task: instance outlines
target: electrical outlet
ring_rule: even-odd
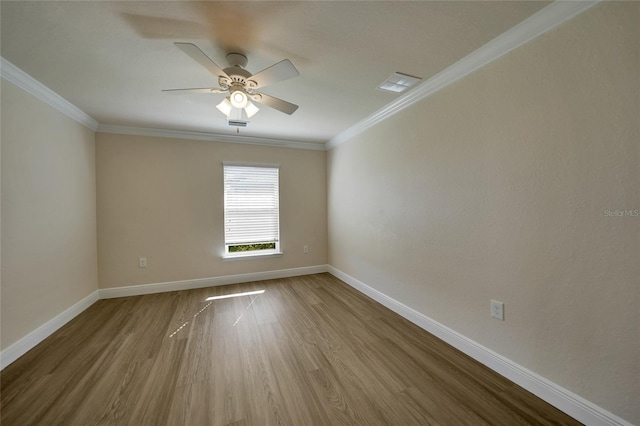
[[[304,245],[303,248],[303,252],[304,254],[308,254],[309,252],[309,247],[308,245]]]
[[[491,300],[490,307],[490,309],[491,317],[504,321],[504,303],[499,301],[493,300]]]
[[[147,264],[147,259],[145,258],[139,258],[139,267],[142,268],[146,268]]]

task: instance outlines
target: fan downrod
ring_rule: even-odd
[[[228,62],[231,67],[236,66],[243,68],[247,66],[248,60],[246,56],[242,54],[238,53],[230,53],[226,55],[226,58]]]

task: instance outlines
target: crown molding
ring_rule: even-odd
[[[4,58],[0,56],[0,76],[10,82],[66,115],[77,122],[94,131],[98,128],[98,122],[90,116],[44,85]]]
[[[553,29],[597,4],[601,1],[556,1],[541,10],[487,43],[478,49],[429,79],[420,84],[406,94],[380,109],[329,140],[326,144],[326,149],[334,148],[362,132],[421,100],[426,98],[482,67],[524,44]]]
[[[415,88],[334,137],[325,143],[306,142],[278,139],[197,132],[99,124],[96,120],[33,78],[4,58],[0,56],[0,76],[4,78],[81,124],[94,131],[110,133],[189,139],[316,150],[327,150],[337,146],[404,109],[426,98],[478,69],[567,21],[599,3],[601,0],[593,1],[556,1],[523,21],[439,73],[415,87]]]
[[[306,142],[258,137],[218,134],[212,133],[152,128],[100,124],[97,129],[97,132],[117,134],[173,138],[208,141],[228,143],[236,143],[301,149],[325,151],[325,143]]]

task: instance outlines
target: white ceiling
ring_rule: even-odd
[[[290,59],[301,73],[300,77],[268,86],[263,92],[299,105],[299,110],[290,116],[263,106],[247,127],[240,130],[240,135],[314,143],[324,143],[399,97],[375,88],[394,72],[398,71],[428,79],[544,7],[549,2],[461,1],[388,2],[374,1],[267,2],[63,1],[3,1],[1,5],[1,56],[88,114],[101,124],[236,135],[236,128],[227,126],[225,117],[214,107],[225,95],[201,94],[166,95],[161,89],[216,86],[216,78],[173,45],[175,41],[195,43],[223,69],[227,64],[224,56],[231,51],[244,53],[250,59],[246,69],[255,73],[285,58]]]

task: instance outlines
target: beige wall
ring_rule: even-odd
[[[223,276],[327,264],[326,197],[326,152],[320,151],[213,142],[97,133],[96,138],[96,159],[98,190],[99,283],[102,288]],[[221,256],[224,248],[222,161],[262,163],[276,163],[280,165],[280,199],[281,245],[284,255],[280,257],[222,262]],[[139,257],[147,257],[147,268],[138,268]],[[309,245],[310,253],[303,254],[303,245]]]
[[[640,210],[640,3],[603,3],[555,30],[526,45],[328,152],[329,264],[397,300],[631,422],[640,423],[640,216],[610,217],[605,211]],[[506,320],[502,322],[489,317],[489,299],[504,301]]]
[[[2,268],[1,301],[1,348],[4,349],[68,308],[97,290],[97,259],[95,193],[95,148],[93,132],[3,79],[1,86],[1,147],[2,219],[1,260]]]

